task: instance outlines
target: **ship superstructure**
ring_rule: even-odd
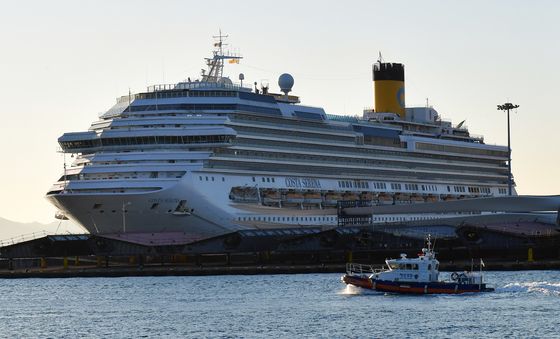
[[[238,63],[241,57],[223,52],[223,36],[219,34],[214,51],[200,80],[151,86],[144,92],[123,96],[85,132],[66,133],[58,139],[63,152],[76,155],[75,161],[64,172],[47,194],[47,198],[66,216],[78,222],[91,233],[150,232],[181,231],[197,237],[205,237],[244,228],[297,227],[336,224],[336,203],[341,200],[368,200],[375,204],[411,204],[488,196],[506,195],[508,184],[508,147],[486,145],[482,137],[472,135],[463,124],[455,126],[441,118],[433,107],[404,107],[404,65],[379,62],[374,65],[376,108],[365,110],[362,117],[329,115],[321,108],[302,105],[298,97],[289,94],[293,86],[293,78],[287,74],[280,75],[279,84],[283,93],[270,93],[268,87],[252,88],[236,84],[222,74],[225,63]],[[390,222],[439,216],[426,214],[421,216],[407,215],[376,215],[373,222]]]

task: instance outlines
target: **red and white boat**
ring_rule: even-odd
[[[340,279],[346,284],[368,289],[384,292],[414,294],[456,294],[470,292],[490,292],[495,290],[484,282],[482,271],[460,273],[454,272],[450,274],[450,280],[439,280],[439,262],[435,257],[435,253],[431,247],[430,237],[427,241],[427,248],[423,248],[417,258],[407,258],[406,254],[401,254],[401,258],[385,260],[388,269],[374,269],[372,265],[367,265],[352,263],[347,264],[347,273]],[[481,259],[481,268],[483,263]]]

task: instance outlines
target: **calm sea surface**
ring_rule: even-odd
[[[348,288],[340,282],[340,274],[326,274],[251,276],[101,278],[0,280],[0,337],[12,338],[16,337],[67,338],[86,337],[125,338],[154,337],[210,337],[227,338],[250,337],[264,338],[293,337],[448,337],[543,338],[560,337],[560,271],[523,271],[519,272],[487,272],[487,280],[497,286],[497,292],[465,296],[410,296],[388,295]]]

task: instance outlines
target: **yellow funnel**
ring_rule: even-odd
[[[403,120],[405,117],[405,97],[404,74],[404,65],[399,63],[383,63],[379,62],[373,65],[374,94],[375,100],[375,112],[388,112],[398,114]]]

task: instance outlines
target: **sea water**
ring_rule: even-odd
[[[439,337],[467,338],[545,338],[560,337],[560,271],[523,271],[519,272],[486,272],[487,281],[496,286],[496,292],[479,294],[408,296],[378,293],[345,286],[340,280],[341,274],[312,274],[244,276],[92,278],[0,280],[0,337],[11,338],[76,338],[80,337],[121,338],[161,337],[176,338],[284,338],[303,337],[342,338],[353,337],[386,338]]]

